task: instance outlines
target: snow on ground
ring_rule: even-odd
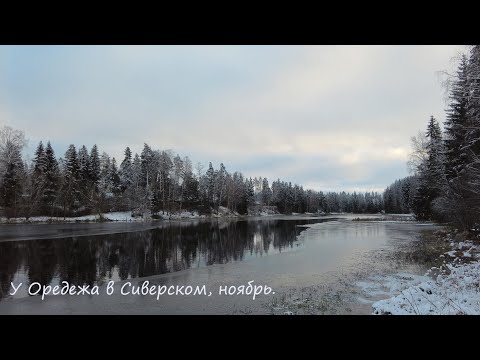
[[[430,269],[425,275],[438,273],[437,279],[403,274],[407,277],[389,276],[382,280],[390,285],[389,292],[396,294],[390,298],[374,302],[372,306],[374,314],[411,315],[419,314],[423,315],[480,314],[480,260],[463,264],[461,262],[480,258],[480,245],[474,245],[472,241],[456,242],[449,243],[453,250],[444,253],[441,258],[448,256],[449,264],[444,261],[443,270],[435,267]],[[381,291],[376,293],[375,284],[367,282],[361,282],[357,284],[365,293],[372,295],[382,295]],[[388,295],[388,291],[383,292]]]
[[[141,221],[144,219],[137,217],[135,218],[131,216],[131,211],[126,211],[128,212],[112,212],[104,214],[105,219],[107,219],[113,221]],[[96,218],[98,219],[98,214]]]
[[[60,222],[93,222],[101,220],[98,214],[73,217],[58,217],[38,216],[30,217],[28,220],[24,217],[6,219],[5,217],[0,217],[0,223],[14,224],[33,223]],[[141,216],[132,217],[131,211],[124,212],[110,212],[102,214],[103,218],[107,221],[116,221],[129,222],[134,221],[139,222],[147,220],[152,220],[152,216],[139,217]],[[205,218],[208,216],[201,215],[196,211],[185,211],[185,210],[180,213],[159,213],[158,217],[165,220],[188,219],[194,219]],[[220,207],[218,214],[216,213],[212,214],[211,217],[235,217],[240,215],[236,212],[233,212],[225,208]]]
[[[352,220],[355,221],[362,221],[381,222],[388,223],[413,222],[417,222],[413,214],[384,214],[379,213],[375,214],[351,214],[355,216]],[[435,224],[429,223],[419,223],[416,225],[433,225]]]
[[[419,284],[428,279],[426,276],[415,275],[403,272],[385,276],[373,276],[368,279],[368,281],[362,281],[355,283],[368,297],[383,296],[388,296],[392,294],[398,293],[412,286]],[[359,297],[359,301],[366,302],[370,300]]]
[[[28,220],[24,217],[16,218],[12,218],[8,220],[4,217],[0,218],[0,223],[9,223],[13,224],[18,223],[25,223],[29,222],[33,223],[50,222],[89,222],[98,221],[100,217],[98,214],[93,214],[89,215],[74,217],[65,217],[65,221],[63,217],[58,217],[38,216],[30,217]],[[131,211],[125,212],[111,212],[102,214],[105,219],[112,221],[143,221],[143,218],[135,218],[131,216]]]
[[[160,217],[164,219],[192,219],[203,218],[207,217],[205,215],[201,215],[196,211],[185,211],[185,210],[180,213],[175,213],[169,214],[171,213],[165,213],[163,216],[161,213]]]
[[[415,216],[412,214],[383,214],[381,218],[385,221],[416,221]]]
[[[372,306],[374,314],[413,315],[425,315],[429,314],[440,315],[466,314],[471,315],[480,315],[480,261],[460,266],[447,265],[451,272],[447,275],[439,275],[436,280],[429,280],[403,290],[400,294],[392,298],[375,302]]]
[[[213,213],[212,216],[215,217],[236,217],[240,215],[238,213],[227,208],[222,206],[219,206],[218,209],[218,213]]]

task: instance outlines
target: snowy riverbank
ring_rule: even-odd
[[[259,216],[264,217],[282,215],[277,212],[266,210],[258,211],[251,215],[240,215],[238,212],[232,211],[224,207],[219,207],[218,210],[213,210],[211,215],[201,215],[196,211],[185,211],[173,213],[166,212],[153,216],[148,215],[143,217],[140,216],[132,217],[132,211],[118,212],[111,212],[100,215],[96,214],[74,217],[59,217],[35,216],[28,219],[24,217],[12,218],[8,219],[4,217],[0,217],[0,224],[18,224],[41,223],[79,223],[102,222],[114,221],[115,222],[137,222],[161,220],[201,219],[224,218],[235,218],[249,216]]]
[[[132,217],[130,212],[112,212],[108,213],[102,214],[102,219],[98,214],[94,214],[82,216],[74,217],[60,217],[38,216],[30,217],[28,220],[24,217],[13,218],[7,219],[4,217],[0,217],[0,224],[14,224],[37,223],[68,223],[83,222],[87,223],[89,222],[112,221],[126,221],[130,222],[139,221],[144,221],[145,219],[141,217]]]
[[[392,292],[397,294],[393,297],[375,302],[372,306],[374,314],[411,315],[457,315],[461,314],[480,315],[480,247],[479,240],[454,241],[452,235],[448,234],[446,241],[451,249],[439,257],[443,259],[443,265],[431,268],[424,276],[412,276],[408,274],[397,274],[384,279],[383,286]]]
[[[73,217],[65,217],[34,216],[27,219],[23,217],[12,218],[0,217],[0,224],[36,224],[59,223],[86,223],[109,222],[139,222],[150,221],[173,220],[200,219],[237,218],[262,217],[276,217],[285,215],[273,210],[270,207],[258,208],[251,210],[248,215],[242,215],[225,207],[219,207],[219,210],[214,209],[210,215],[200,215],[197,210],[190,211],[184,210],[181,212],[168,213],[170,212],[161,212],[154,216],[149,215],[132,217],[132,211],[102,213],[103,215],[95,214]],[[411,214],[371,214],[331,213],[316,213],[306,212],[304,213],[292,213],[284,216],[313,217],[336,216],[355,221],[362,221],[403,222],[407,221],[412,222],[416,222]],[[423,225],[421,222],[417,225]]]
[[[0,224],[14,224],[37,223],[76,223],[103,222],[107,221],[126,222],[139,222],[157,220],[195,219],[240,216],[237,214],[213,214],[209,216],[204,215],[200,215],[195,211],[183,211],[180,213],[171,213],[160,214],[154,217],[150,216],[141,217],[141,216],[132,217],[132,213],[129,211],[125,212],[111,212],[102,214],[102,216],[96,214],[74,217],[57,217],[37,216],[31,217],[27,220],[25,217],[5,219],[7,218],[0,218]]]

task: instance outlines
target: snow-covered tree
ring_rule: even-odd
[[[90,152],[90,156],[89,160],[90,170],[91,180],[94,186],[98,186],[98,183],[100,179],[100,175],[101,167],[100,162],[99,153],[96,143],[92,148]]]
[[[73,210],[78,206],[78,202],[80,198],[79,179],[79,167],[77,154],[75,146],[71,144],[65,154],[63,170],[63,184],[61,192],[62,201],[63,205],[63,212],[65,218],[67,211]]]
[[[120,193],[121,189],[121,185],[120,178],[116,161],[117,160],[113,157],[111,161],[110,167],[109,180],[109,186],[113,194],[117,195]]]
[[[5,208],[7,217],[13,216],[17,216],[17,208],[22,192],[21,183],[22,185],[22,176],[24,176],[24,164],[22,160],[21,153],[26,143],[25,136],[23,132],[12,128],[8,126],[3,126],[0,130],[0,204]]]
[[[45,152],[44,147],[42,142],[41,140],[35,152],[34,159],[33,158],[34,166],[34,172],[39,175],[43,174],[45,170],[46,162]]]
[[[419,185],[416,190],[416,194],[413,203],[413,210],[418,220],[430,220],[434,214],[432,207],[432,203],[440,196],[444,184],[443,180],[445,179],[444,156],[442,133],[439,124],[432,115],[428,124],[426,133],[427,143],[426,149],[427,153],[426,163],[421,164],[419,175]]]
[[[215,192],[214,193],[215,187],[215,172],[213,168],[212,164],[210,161],[208,169],[205,175],[206,179],[207,199],[209,207],[210,206],[214,204],[215,200],[214,196]]]
[[[133,183],[132,162],[132,155],[131,151],[129,147],[128,146],[125,150],[124,154],[124,158],[120,166],[119,174],[121,187],[122,191],[124,192],[128,190],[132,187]]]
[[[263,205],[270,206],[270,204],[272,196],[272,190],[271,190],[269,185],[268,180],[265,176],[262,181],[262,185],[261,196],[262,200],[261,200]]]
[[[103,152],[100,158],[100,174],[99,185],[100,191],[106,194],[109,194],[106,196],[110,197],[112,192],[110,180],[111,166],[111,161],[109,155],[105,152]]]
[[[469,91],[468,86],[468,62],[467,57],[463,55],[458,68],[456,76],[452,82],[449,97],[449,103],[447,111],[446,119],[444,123],[445,134],[444,139],[445,144],[446,166],[446,174],[449,179],[457,178],[464,170],[467,163],[466,125],[467,123],[468,95]]]
[[[78,153],[79,173],[79,179],[81,183],[81,188],[85,188],[87,186],[91,179],[90,168],[90,157],[88,153],[88,151],[85,145],[84,145],[79,149]]]
[[[59,182],[59,175],[60,177],[58,163],[55,156],[54,151],[51,145],[50,141],[48,141],[45,151],[45,155],[46,159],[44,175],[45,182],[44,183],[43,198],[44,202],[50,209],[50,216],[54,215],[53,214],[54,205],[58,196]]]

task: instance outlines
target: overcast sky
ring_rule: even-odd
[[[31,156],[40,140],[51,140],[58,157],[63,155],[69,144],[91,148],[94,143],[121,162],[126,145],[139,154],[145,141],[155,149],[170,149],[207,165],[210,160],[216,169],[222,161],[228,171],[239,170],[248,176],[267,176],[270,181],[279,178],[322,191],[382,191],[387,184],[407,175],[406,162],[412,135],[425,128],[431,114],[443,123],[445,106],[444,93],[437,71],[454,69],[453,58],[465,50],[465,46],[0,46],[0,123],[25,131],[29,144],[25,152]]]

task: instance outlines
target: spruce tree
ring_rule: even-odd
[[[79,167],[78,158],[75,146],[73,144],[71,145],[70,145],[65,155],[66,176],[75,179],[75,181],[78,181],[79,177],[79,172],[80,174]]]
[[[111,165],[111,161],[109,155],[105,152],[103,152],[100,159],[100,172],[99,187],[101,192],[106,193],[111,193],[110,179]]]
[[[125,157],[120,166],[119,172],[120,182],[120,187],[122,192],[126,191],[131,187],[133,183],[132,164],[132,155],[131,151],[129,147],[127,147],[124,153]]]
[[[52,147],[50,141],[47,144],[45,152],[46,161],[45,172],[45,187],[43,193],[43,199],[45,204],[51,208],[50,215],[53,215],[53,209],[55,201],[57,197],[57,193],[59,186],[59,170],[57,161]]]
[[[251,206],[254,205],[255,201],[255,197],[254,184],[252,179],[251,177],[247,179],[246,180],[246,196],[247,206]]]
[[[132,155],[131,151],[129,147],[126,147],[125,151],[124,152],[124,159],[121,164],[121,168],[123,168],[131,166],[132,162]]]
[[[428,155],[425,166],[422,167],[422,171],[419,175],[419,185],[413,203],[413,210],[418,220],[428,220],[432,219],[433,211],[432,206],[432,202],[440,196],[443,188],[444,170],[442,134],[438,123],[432,115],[427,126],[426,136],[428,140],[427,147],[427,151]]]
[[[476,224],[480,224],[480,45],[474,45],[471,49],[468,66],[468,99],[467,114],[466,147],[468,172],[466,176],[466,181],[465,192],[466,206],[469,212],[469,218],[465,223],[465,227],[469,229]]]
[[[41,200],[45,186],[45,177],[44,175],[46,167],[46,160],[45,149],[41,140],[36,150],[33,161],[33,174],[31,174],[29,188],[31,189],[30,200],[32,204],[35,203],[39,206],[41,211]]]
[[[446,175],[449,180],[458,177],[464,170],[467,163],[466,145],[466,133],[468,101],[468,61],[465,55],[462,58],[458,68],[456,77],[452,84],[449,96],[449,106],[446,112],[446,119],[444,123],[445,135]]]
[[[268,180],[265,176],[263,179],[262,186],[262,201],[263,205],[269,206],[270,204],[271,199],[272,195],[272,192],[269,186]]]
[[[95,186],[98,186],[98,183],[100,179],[100,169],[101,171],[99,155],[97,146],[95,143],[92,148],[90,152],[89,164],[90,166],[90,178],[92,182]]]
[[[90,169],[90,158],[88,152],[88,151],[85,145],[83,145],[80,149],[78,153],[79,171],[79,178],[82,183],[82,187],[86,187],[88,183],[89,183],[91,178]]]
[[[209,205],[213,205],[214,204],[214,200],[215,180],[215,172],[214,170],[211,162],[209,162],[209,167],[206,173],[207,189],[208,197],[207,195]]]
[[[468,86],[468,97],[467,116],[468,120],[467,125],[466,137],[469,159],[471,164],[478,162],[478,156],[480,156],[480,45],[474,45],[471,49],[467,72]]]
[[[225,167],[223,163],[220,163],[220,168],[215,179],[215,185],[216,191],[215,191],[217,199],[217,211],[222,202],[223,198],[225,195],[226,176],[227,174]]]
[[[142,186],[144,186],[148,191],[147,187],[148,188],[152,181],[153,175],[152,167],[153,163],[153,156],[154,158],[153,152],[151,148],[148,144],[144,143],[144,147],[140,156],[141,161],[142,175]]]
[[[116,162],[116,158],[112,158],[110,166],[109,180],[109,184],[110,188],[113,193],[118,195],[121,189],[120,183],[120,179]]]
[[[66,210],[74,210],[77,206],[78,201],[80,197],[79,186],[79,169],[77,153],[74,145],[72,143],[65,154],[64,167],[64,180],[62,190],[63,205],[64,211],[64,216],[66,216]]]
[[[34,165],[34,172],[36,176],[40,176],[44,173],[46,164],[45,152],[44,147],[42,142],[41,140],[35,152],[34,161],[33,159]]]

